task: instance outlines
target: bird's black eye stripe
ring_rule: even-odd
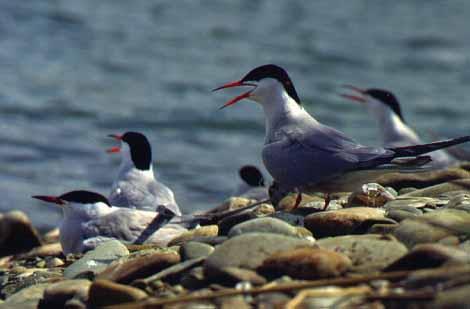
[[[371,88],[372,89],[368,89],[364,92],[366,93],[370,96],[378,100],[389,107],[395,114],[399,116],[402,121],[404,121],[403,114],[402,115],[401,107],[397,99],[394,95],[394,94],[389,91],[383,89],[379,89]]]
[[[259,81],[264,78],[271,78],[275,79],[281,83],[284,87],[289,96],[293,99],[301,106],[301,101],[291,80],[289,76],[286,71],[282,68],[276,65],[272,64],[268,64],[256,68],[251,71],[242,78],[241,82],[255,81]]]
[[[85,204],[89,204],[93,203],[102,202],[109,206],[111,206],[107,198],[102,195],[98,193],[82,190],[78,190],[76,191],[72,191],[64,194],[59,197],[60,199],[68,202],[72,202]]]

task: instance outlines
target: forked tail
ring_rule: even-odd
[[[395,152],[394,158],[407,157],[413,157],[428,153],[434,151],[456,145],[464,143],[470,141],[470,136],[464,136],[456,138],[444,140],[430,143],[426,144],[407,146],[403,147],[389,148],[391,150]]]

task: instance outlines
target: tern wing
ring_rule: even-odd
[[[84,234],[84,238],[89,238],[101,236],[102,237],[109,237],[131,242],[138,238],[138,237],[142,232],[158,215],[156,212],[144,211],[123,208],[115,211],[107,215],[94,219],[82,224],[82,230]]]
[[[285,128],[284,133],[291,143],[297,143],[305,151],[314,153],[323,152],[325,155],[325,159],[344,167],[349,166],[350,169],[370,167],[388,163],[393,159],[394,152],[385,148],[364,146],[356,142],[339,131],[325,125],[317,124],[307,130],[300,128]]]
[[[173,192],[170,189],[160,182],[154,181],[143,183],[135,183],[127,181],[120,181],[117,186],[120,190],[113,190],[110,196],[110,202],[114,205],[124,207],[130,207],[144,210],[155,211],[158,205],[165,205],[177,215],[181,215],[179,208],[175,201]]]
[[[181,216],[181,212],[175,200],[174,194],[172,190],[162,183],[157,181],[149,183],[148,188],[149,193],[154,197],[153,204],[157,206],[160,205],[164,205],[172,211],[178,216]]]

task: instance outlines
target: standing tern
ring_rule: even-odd
[[[181,212],[175,200],[173,191],[162,183],[156,180],[153,170],[152,163],[152,152],[150,144],[147,139],[143,134],[136,132],[127,132],[122,135],[108,135],[121,142],[121,147],[113,147],[107,150],[108,153],[121,153],[121,163],[119,169],[118,175],[113,184],[109,198],[112,205],[123,207],[135,208],[145,210],[155,211],[156,207],[160,205],[164,205],[177,215],[180,216]]]
[[[107,198],[100,194],[88,191],[79,190],[70,192],[57,196],[33,196],[33,198],[60,206],[64,216],[59,228],[60,236],[60,241],[64,254],[73,253],[80,253],[94,248],[100,242],[111,239],[115,239],[138,244],[143,242],[166,246],[169,241],[185,232],[186,228],[179,224],[170,223],[175,214],[163,206],[158,207],[159,212],[148,211],[111,206]]]
[[[260,170],[256,166],[250,165],[246,165],[241,167],[239,171],[239,175],[243,182],[239,185],[237,189],[233,194],[233,196],[243,197],[249,199],[254,199],[258,201],[263,200],[268,198],[268,189],[266,186],[264,177]]]
[[[365,105],[372,116],[377,120],[381,133],[383,142],[383,146],[388,148],[395,147],[400,147],[421,144],[422,141],[414,130],[407,125],[404,119],[399,102],[393,93],[387,90],[371,88],[369,89],[362,89],[354,86],[347,85],[345,86],[358,94],[342,94],[343,97]],[[435,168],[442,168],[458,163],[455,159],[442,149],[429,154],[432,160],[430,164]]]
[[[470,141],[470,136],[462,137],[428,144],[394,148],[368,147],[357,143],[339,131],[320,123],[304,109],[293,83],[285,70],[277,65],[269,64],[254,68],[240,80],[228,83],[213,90],[244,86],[252,87],[249,91],[237,96],[223,105],[221,109],[227,107],[243,99],[249,99],[261,104],[264,111],[266,131],[262,157],[265,166],[276,182],[280,191],[287,192],[298,190],[303,191],[313,188],[327,194],[334,191],[343,191],[340,187],[333,184],[335,180],[357,187],[369,181],[363,178],[354,178],[354,182],[345,182],[346,174],[352,174],[357,171],[374,170],[383,165],[392,164],[395,158],[414,157],[436,150],[465,142]],[[361,173],[366,177],[371,173]]]

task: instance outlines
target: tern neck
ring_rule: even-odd
[[[277,92],[273,92],[261,102],[265,113],[266,141],[267,144],[275,139],[276,131],[282,126],[290,124],[300,118],[309,117],[313,119],[304,109],[304,108],[294,100],[284,91]]]
[[[402,141],[404,145],[408,144],[410,145],[419,142],[419,139],[414,131],[404,123],[404,121],[394,112],[388,108],[384,108],[380,110],[374,109],[373,111],[379,124],[380,129],[384,145],[396,144],[398,142]]]
[[[136,168],[132,161],[128,160],[129,161],[123,160],[121,163],[119,170],[117,179],[118,181],[124,179],[134,178],[145,179],[153,180],[155,179],[152,165],[150,165],[150,168],[146,170],[143,170]]]

